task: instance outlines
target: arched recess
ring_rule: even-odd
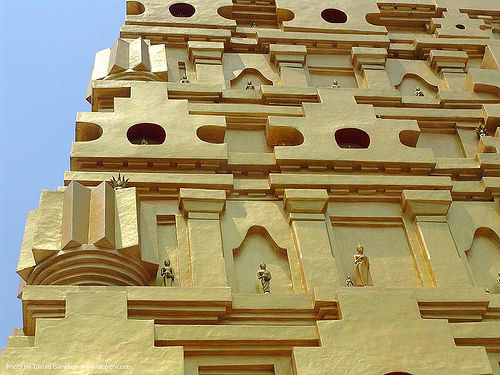
[[[103,132],[102,128],[98,125],[93,123],[83,122],[77,122],[76,125],[75,135],[75,139],[77,142],[86,141],[91,141],[100,138]]]
[[[399,138],[401,143],[406,146],[409,147],[415,148],[417,144],[420,135],[420,131],[410,130],[404,130],[399,133]]]
[[[141,3],[137,1],[127,1],[126,6],[126,14],[129,15],[139,15],[145,12],[145,6]]]
[[[260,226],[252,226],[248,230],[244,239],[238,247],[233,249],[234,275],[234,285],[232,285],[233,290],[238,293],[261,293],[260,284],[256,274],[261,262],[266,263],[268,270],[272,273],[271,288],[271,293],[276,294],[288,294],[293,293],[290,268],[289,262],[287,254],[287,249],[280,248],[272,238],[264,227]]]
[[[394,86],[396,89],[400,90],[402,96],[415,96],[416,87],[419,87],[421,91],[424,95],[423,98],[428,97],[434,98],[438,92],[439,88],[431,83],[430,83],[420,76],[412,73],[407,73],[402,77],[400,82]]]
[[[238,76],[230,81],[232,90],[233,89],[245,90],[248,81],[251,81],[255,89],[259,89],[261,85],[273,85],[273,81],[265,77],[258,69],[252,68],[244,68],[238,75]]]
[[[203,126],[197,129],[196,133],[198,138],[203,141],[209,143],[219,144],[224,143],[224,141],[226,130],[225,128],[218,126],[212,126],[206,125],[208,126]]]
[[[475,231],[474,238],[470,249],[465,252],[473,275],[474,280],[477,286],[481,286],[489,289],[491,293],[500,293],[500,285],[497,280],[500,276],[498,274],[500,271],[500,237],[490,228],[481,227]]]

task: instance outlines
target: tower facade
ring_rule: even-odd
[[[78,113],[69,170],[60,189],[42,191],[38,208],[29,213],[17,269],[22,281],[23,327],[15,330],[1,356],[1,374],[49,374],[288,375],[375,375],[500,374],[500,89],[500,2],[489,0],[314,0],[194,0],[187,3],[170,0],[127,1],[127,16],[119,38],[111,47],[97,53],[86,96],[92,111]]]

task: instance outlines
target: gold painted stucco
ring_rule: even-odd
[[[500,375],[500,4],[493,0],[361,0],[332,1],[274,0],[193,0],[194,15],[177,17],[174,0],[127,1],[127,15],[119,38],[110,48],[97,53],[86,96],[92,111],[77,113],[70,165],[60,189],[41,192],[39,206],[28,214],[17,270],[22,280],[23,328],[15,329],[0,357],[0,374],[315,375],[383,375],[393,373],[417,375]],[[361,286],[353,258],[360,243],[369,259],[369,286]],[[265,295],[256,274],[262,261],[271,273],[271,293]],[[321,17],[327,9],[338,9],[347,16],[346,22],[328,22]],[[169,259],[175,279],[165,287],[160,268]],[[120,175],[130,179],[125,189],[113,189],[109,181]],[[137,124],[147,124],[134,140],[126,134]]]

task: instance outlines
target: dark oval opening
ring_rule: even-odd
[[[129,15],[138,15],[144,13],[145,9],[144,5],[141,3],[137,1],[127,1],[126,6],[126,14]]]
[[[359,129],[353,128],[343,128],[345,129],[340,129],[335,132],[335,139],[340,148],[357,149],[364,149],[369,147],[370,143],[370,138],[368,134],[364,131]]]
[[[170,13],[175,17],[189,17],[193,16],[195,12],[195,8],[191,5],[186,3],[176,3],[172,5],[169,8]]]
[[[162,144],[166,138],[166,134],[164,129],[160,126],[156,124],[148,123],[141,123],[133,126],[128,129],[127,133],[127,137],[129,141],[133,144],[142,145],[153,145]]]
[[[462,30],[466,28],[463,24],[457,24],[454,26],[458,29],[461,29]]]
[[[322,11],[321,16],[324,20],[330,23],[343,23],[347,22],[347,14],[340,10],[336,9],[326,9]]]

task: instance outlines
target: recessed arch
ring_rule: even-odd
[[[265,77],[258,69],[254,68],[246,68],[241,70],[239,74],[234,78],[230,80],[231,88],[234,89],[244,89],[248,81],[252,81],[252,84],[257,88],[262,85],[273,85],[273,81]]]
[[[241,293],[261,293],[259,282],[256,275],[260,263],[264,262],[272,275],[271,286],[271,293],[278,294],[285,294],[292,293],[292,287],[290,267],[287,250],[278,246],[267,230],[263,226],[255,225],[248,229],[244,238],[238,247],[233,249],[234,275],[234,291]]]
[[[217,13],[222,17],[226,19],[233,19],[232,13],[233,11],[233,6],[224,6],[217,9]]]
[[[196,11],[193,5],[186,3],[174,3],[176,4],[172,4],[169,8],[170,13],[175,17],[180,17],[187,18],[192,17],[195,13]]]
[[[369,147],[370,143],[370,138],[368,134],[364,131],[360,129],[354,128],[345,128],[339,129],[335,132],[335,140],[340,148],[355,149],[365,149]]]
[[[137,1],[127,1],[126,6],[126,15],[139,15],[145,12],[145,6],[141,3]]]
[[[218,126],[203,126],[197,129],[196,133],[199,139],[203,141],[208,143],[219,144],[224,143],[224,141],[226,130],[225,128]]]
[[[321,15],[322,19],[329,23],[346,23],[348,18],[346,13],[338,9],[328,8],[330,9],[324,9],[321,13]]]
[[[166,136],[165,130],[159,125],[151,123],[141,123],[132,126],[128,129],[127,133],[127,137],[129,141],[133,144],[140,145],[156,145],[164,143]]]
[[[286,21],[290,21],[294,19],[295,18],[295,14],[291,11],[287,9],[279,8],[281,9],[277,9],[277,20],[280,22]]]
[[[420,135],[420,131],[410,130],[404,130],[399,133],[399,138],[401,143],[406,146],[409,147],[415,148],[417,144]]]
[[[100,138],[103,132],[102,128],[98,125],[93,123],[83,122],[77,122],[76,125],[75,135],[75,139],[77,142],[88,141],[92,141]]]
[[[492,293],[500,293],[500,285],[496,279],[500,277],[498,274],[500,271],[500,237],[493,229],[486,227],[478,227],[475,232],[472,243],[469,249],[465,251],[466,256],[476,285],[487,288]]]
[[[271,146],[296,146],[301,145],[304,141],[304,137],[302,133],[294,127],[288,126],[276,126],[274,127],[270,126],[266,126],[266,132],[267,144]]]

